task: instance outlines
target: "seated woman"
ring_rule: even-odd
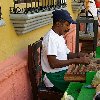
[[[43,81],[46,86],[46,87],[59,89],[60,91],[65,92],[65,91],[69,84],[69,82],[67,82],[64,80],[64,76],[68,69],[68,66],[72,64],[86,64],[90,63],[90,61],[86,54],[78,53],[77,54],[71,53],[67,46],[66,47],[64,36],[70,29],[70,24],[73,23],[71,24],[75,23],[70,15],[70,13],[66,10],[55,10],[53,13],[53,25],[51,30],[47,33],[45,35],[42,42],[42,46],[41,59],[41,63],[42,69],[44,73]]]

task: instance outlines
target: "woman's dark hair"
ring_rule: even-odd
[[[100,92],[97,96],[96,94],[95,100],[100,100]]]
[[[66,20],[58,19],[60,20],[53,19],[53,25],[55,25],[57,21],[58,22],[62,23],[66,22]]]

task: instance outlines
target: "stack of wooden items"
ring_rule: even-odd
[[[88,65],[80,65],[82,64],[77,65],[73,64],[69,66],[67,73],[66,73],[64,78],[66,82],[67,81],[77,81],[75,82],[79,81],[83,81],[82,82],[86,80],[86,72],[92,71],[96,71],[100,70],[100,60],[92,59],[90,64]]]

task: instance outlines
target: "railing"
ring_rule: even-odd
[[[12,7],[10,7],[10,14],[26,14],[31,13],[32,14],[42,12],[53,10],[63,8],[67,7],[66,6],[66,0],[55,0],[57,1],[53,0],[40,0],[42,1],[38,0],[22,0],[24,2],[20,2],[22,1],[20,0],[14,0],[14,6]],[[26,7],[25,8],[15,7],[17,6],[15,5],[21,3],[26,3]],[[28,3],[30,3],[30,7],[28,7]],[[34,3],[34,8],[33,5],[33,1]]]
[[[3,20],[1,10],[1,5],[0,8],[0,27],[5,25],[5,21]]]
[[[2,16],[1,10],[1,6],[0,9],[0,21],[1,19],[1,14]]]
[[[14,6],[12,7],[10,7],[10,18],[12,22],[16,32],[18,35],[21,34],[27,33],[32,31],[36,29],[47,25],[52,24],[53,20],[52,19],[52,14],[53,10],[58,9],[66,9],[66,0],[14,0]],[[20,3],[24,3],[25,4],[20,4]]]

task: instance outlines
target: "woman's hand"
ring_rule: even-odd
[[[90,54],[86,53],[79,52],[78,55],[78,57],[89,57],[89,55]]]
[[[73,63],[74,64],[89,64],[90,62],[90,61],[89,57],[83,56],[85,57],[76,58],[72,59],[74,60]]]

